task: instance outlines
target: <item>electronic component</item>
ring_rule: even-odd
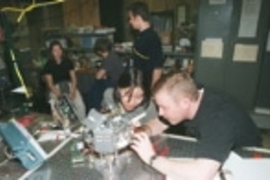
[[[24,167],[28,169],[32,169],[37,167],[41,165],[47,159],[47,155],[46,153],[33,137],[31,134],[29,134],[27,130],[14,119],[13,120],[7,123],[3,124],[0,125],[0,132],[3,138],[8,145],[11,150],[14,157],[19,159]]]
[[[80,124],[80,118],[76,109],[73,103],[68,96],[68,95],[65,94],[62,96],[57,100],[52,99],[51,98],[50,103],[54,118],[55,118],[63,129],[70,128],[72,128],[72,126],[75,126]]]
[[[105,114],[102,114],[95,110],[96,109],[91,109],[87,117],[83,122],[83,123],[86,127],[87,130],[91,136],[90,138],[93,144],[94,148],[95,151],[101,154],[112,154],[125,147],[129,144],[131,136],[131,124],[126,117],[117,110],[113,112]]]

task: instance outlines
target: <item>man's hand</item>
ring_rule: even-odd
[[[135,133],[133,138],[131,147],[139,156],[146,164],[149,164],[150,162],[151,157],[156,154],[154,151],[152,144],[147,134],[143,132],[139,132],[141,133]]]
[[[72,100],[75,99],[76,95],[76,91],[71,91],[71,94],[70,92],[69,96]]]

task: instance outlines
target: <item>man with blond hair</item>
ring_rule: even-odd
[[[136,133],[131,146],[145,163],[162,173],[176,180],[182,179],[195,180],[210,180],[214,178],[220,167],[228,157],[230,151],[245,146],[261,146],[261,140],[259,132],[255,125],[246,112],[230,97],[206,87],[198,88],[196,84],[190,76],[186,73],[174,72],[163,77],[158,81],[153,90],[153,96],[158,107],[159,115],[165,119],[161,121],[157,119],[148,123],[145,127],[145,131]],[[196,149],[195,159],[189,162],[177,162],[165,157],[158,156],[153,149],[148,136],[156,135],[164,131],[171,125],[175,125],[182,122],[190,134],[198,139],[198,145]]]

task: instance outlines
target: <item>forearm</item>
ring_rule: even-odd
[[[49,91],[53,93],[57,96],[61,95],[60,94],[60,92],[54,84],[53,79],[51,75],[46,75],[45,78],[46,83],[49,90]]]
[[[146,127],[147,125],[147,131],[146,131],[149,136],[155,136],[160,134],[168,128],[168,126],[160,122],[159,119],[155,118],[157,119],[152,120],[145,124]]]
[[[194,160],[180,162],[176,160],[171,160],[167,158],[162,156],[158,156],[158,158],[152,163],[152,167],[160,172],[173,180],[198,180],[198,179],[202,180],[200,176],[197,175],[196,170],[194,167]]]
[[[77,81],[75,77],[74,79],[71,80],[71,92],[75,92],[76,90],[77,85]]]
[[[106,70],[105,69],[101,69],[96,73],[96,77],[95,75],[96,79],[100,80],[98,79],[105,79],[106,75]]]
[[[58,96],[60,93],[60,92],[54,84],[50,83],[49,82],[48,87],[50,91],[51,92],[56,95]]]
[[[162,68],[158,68],[154,69],[154,70],[152,74],[152,79],[151,86],[153,87],[156,82],[158,81],[162,74]]]
[[[73,70],[70,72],[71,80],[71,92],[75,92],[77,87],[77,81],[76,76],[74,71]]]
[[[217,173],[220,165],[219,163],[212,160],[193,159],[179,160],[173,160],[162,156],[158,156],[155,161],[152,162],[152,167],[160,172],[173,180],[199,180],[197,179],[204,180],[213,180]]]

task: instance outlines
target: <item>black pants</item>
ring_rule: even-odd
[[[87,101],[88,106],[87,113],[90,109],[94,108],[98,110],[102,109],[101,108],[101,104],[103,97],[103,95],[106,89],[113,86],[112,82],[109,80],[95,80],[95,81],[92,88],[91,87],[90,93],[88,97],[88,103]]]

